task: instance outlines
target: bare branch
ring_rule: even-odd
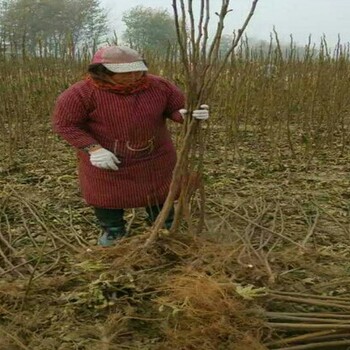
[[[259,0],[253,0],[251,8],[249,13],[242,27],[238,30],[236,38],[231,47],[228,51],[224,57],[219,69],[216,72],[213,76],[209,77],[209,78],[202,88],[200,97],[204,98],[204,91],[208,90],[209,91],[210,91],[220,74],[223,70],[228,60],[228,59],[238,45],[242,36],[254,14]]]
[[[173,0],[172,6],[173,6],[174,15],[176,31],[177,34],[178,42],[180,49],[180,54],[185,70],[186,75],[188,78],[189,74],[189,68],[187,51],[186,38],[185,33],[181,33],[181,30],[179,16],[177,4],[177,0]]]
[[[202,63],[205,64],[206,62],[206,55],[207,45],[209,36],[208,32],[209,33],[208,29],[209,25],[210,17],[209,12],[210,14],[209,0],[206,0],[205,9],[206,7],[206,17],[205,22],[203,26],[203,30],[204,36],[202,46]]]

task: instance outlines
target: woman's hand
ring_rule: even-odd
[[[97,167],[102,169],[117,170],[119,169],[117,165],[121,163],[117,157],[111,152],[109,150],[102,148],[98,148],[100,149],[89,151],[91,164]]]
[[[192,117],[197,120],[207,120],[209,117],[209,106],[205,104],[201,104],[203,105],[200,105],[200,109],[194,110],[192,114]],[[183,117],[185,119],[188,112],[186,109],[180,109],[179,111]]]

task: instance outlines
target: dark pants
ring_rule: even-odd
[[[121,228],[119,229],[125,228],[126,221],[124,219],[124,209],[111,209],[94,207],[95,214],[100,224],[104,230],[108,230],[112,228]],[[163,205],[156,205],[154,206],[150,206],[145,208],[148,215],[147,221],[151,224],[153,224],[162,209]],[[172,208],[165,222],[165,226],[168,230],[171,226],[174,218],[174,209]]]

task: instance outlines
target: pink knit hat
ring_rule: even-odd
[[[128,47],[120,46],[110,46],[99,49],[95,54],[91,62],[93,64],[101,64],[105,67],[110,71],[116,73],[121,73],[139,71],[147,71],[148,69],[144,62],[142,56],[136,51]]]

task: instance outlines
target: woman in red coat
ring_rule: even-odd
[[[179,88],[163,78],[147,74],[147,67],[142,57],[135,51],[127,47],[117,46],[111,46],[100,49],[96,52],[88,69],[88,78],[73,85],[61,94],[57,100],[53,117],[54,130],[78,150],[80,187],[86,203],[94,207],[97,218],[104,229],[98,243],[103,246],[110,246],[118,239],[126,235],[125,222],[123,216],[125,208],[145,207],[151,222],[155,220],[167,196],[176,160],[176,152],[166,125],[167,118],[179,123],[183,122],[185,98]],[[206,120],[209,116],[207,109],[193,111],[193,118]],[[173,212],[166,222],[167,228],[171,227]]]

